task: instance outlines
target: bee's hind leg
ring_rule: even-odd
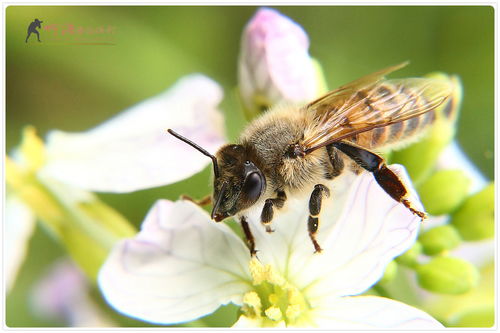
[[[261,215],[261,222],[266,228],[267,233],[275,231],[270,227],[274,214],[274,207],[279,209],[283,207],[287,197],[285,192],[280,190],[281,191],[277,191],[277,198],[266,199]]]
[[[308,232],[315,249],[315,253],[320,253],[322,250],[316,239],[316,235],[319,225],[319,217],[323,196],[329,197],[330,193],[329,189],[325,185],[317,184],[311,194],[309,202]]]
[[[337,142],[332,145],[343,152],[355,161],[359,165],[368,171],[372,172],[377,182],[382,188],[388,194],[395,200],[401,203],[413,213],[423,219],[427,217],[425,213],[414,208],[408,198],[408,191],[405,185],[397,175],[391,170],[387,166],[383,158],[380,156],[361,147],[344,142]]]

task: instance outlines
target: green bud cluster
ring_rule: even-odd
[[[409,250],[397,258],[387,267],[386,272],[380,282],[385,287],[396,269],[392,264],[404,266],[415,271],[419,285],[426,290],[440,294],[456,295],[467,293],[477,286],[480,276],[478,269],[468,261],[448,255],[464,241],[474,241],[492,238],[494,234],[494,187],[493,182],[479,192],[471,195],[470,190],[472,181],[462,170],[436,170],[436,162],[443,149],[453,140],[455,133],[455,123],[462,98],[462,89],[458,78],[435,73],[427,76],[450,81],[455,87],[451,98],[437,109],[435,122],[422,139],[400,151],[391,151],[389,157],[390,163],[399,163],[405,166],[412,179],[427,213],[433,216],[448,216],[448,222],[421,232],[417,241]],[[471,321],[474,313],[457,321]]]
[[[494,234],[494,187],[493,182],[477,193],[467,196],[466,191],[468,187],[468,182],[461,173],[454,170],[438,171],[428,179],[420,188],[423,202],[429,201],[428,211],[432,214],[449,214],[449,223],[432,228],[420,234],[418,240],[422,248],[422,254],[433,257],[427,264],[412,264],[416,271],[420,286],[429,291],[446,294],[461,294],[469,291],[476,286],[479,275],[477,268],[467,261],[448,256],[449,251],[460,245],[464,241],[478,241],[492,238]],[[448,182],[442,179],[454,180],[447,186]],[[439,205],[433,200],[442,200]],[[451,191],[456,187],[456,192]]]

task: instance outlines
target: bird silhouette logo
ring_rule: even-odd
[[[36,34],[38,39],[38,42],[42,42],[40,40],[40,35],[38,31],[37,32],[37,28],[41,29],[41,23],[43,23],[43,21],[41,21],[36,18],[35,18],[33,22],[30,23],[28,28],[27,35],[25,42],[27,43],[29,38],[32,33]]]

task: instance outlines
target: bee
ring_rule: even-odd
[[[195,143],[170,129],[168,132],[212,159],[214,176],[211,218],[217,222],[233,216],[240,221],[251,255],[256,255],[255,242],[247,218],[248,210],[255,206],[264,204],[259,219],[269,233],[273,231],[270,227],[273,217],[285,204],[288,197],[305,190],[310,191],[307,229],[315,252],[321,252],[322,248],[316,238],[320,223],[319,217],[323,200],[330,195],[330,190],[325,184],[346,172],[358,174],[364,170],[372,173],[377,182],[388,195],[422,219],[426,217],[425,213],[414,208],[408,197],[408,190],[400,178],[388,168],[383,158],[373,151],[390,148],[394,149],[417,139],[432,125],[437,116],[436,108],[451,98],[453,87],[451,80],[426,78],[385,79],[386,75],[405,66],[406,62],[368,75],[340,87],[301,107],[280,105],[267,111],[250,123],[240,136],[237,144],[226,144],[213,155]],[[449,116],[450,111],[445,109],[444,114]]]

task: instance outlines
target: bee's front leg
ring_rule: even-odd
[[[255,256],[256,252],[255,247],[255,240],[251,231],[248,223],[245,216],[241,216],[240,218],[240,222],[245,236],[247,245],[250,251],[251,257]]]
[[[199,206],[204,206],[208,205],[212,203],[212,199],[210,195],[208,195],[205,197],[201,199],[195,199],[187,195],[181,195],[181,199],[183,200],[187,200],[192,202]]]
[[[273,206],[279,209],[283,207],[285,202],[287,198],[285,191],[277,191],[277,197],[275,198],[267,199],[263,208],[261,215],[261,222],[266,228],[266,232],[271,232],[275,231],[270,227],[274,214]]]
[[[322,250],[316,239],[316,235],[319,225],[319,216],[321,209],[322,200],[324,196],[329,197],[330,193],[329,189],[325,185],[317,184],[314,188],[309,201],[309,209],[308,228],[308,232],[315,249],[315,253],[320,253]]]
[[[399,177],[391,170],[387,166],[383,158],[380,156],[370,151],[358,146],[344,142],[337,142],[332,145],[343,152],[355,161],[359,165],[370,172],[372,172],[377,182],[382,188],[388,194],[395,200],[401,203],[413,213],[421,218],[422,220],[426,218],[426,213],[415,209],[408,199],[408,191],[405,185]]]

